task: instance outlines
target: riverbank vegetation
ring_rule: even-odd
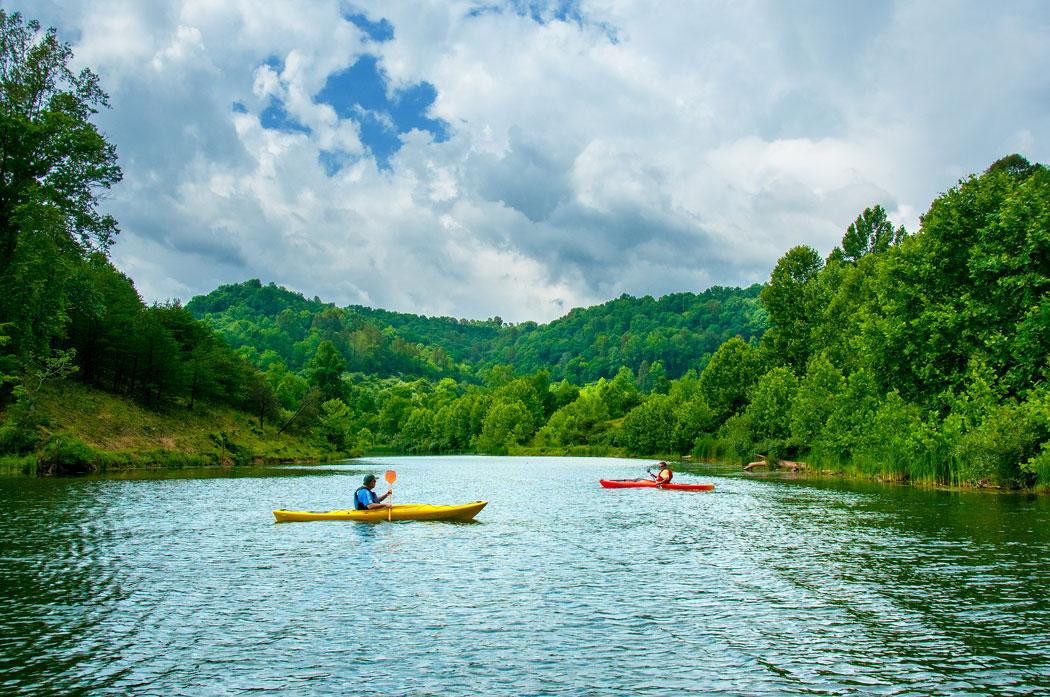
[[[879,204],[862,211],[827,257],[804,245],[787,250],[764,285],[638,298],[626,295],[594,308],[578,308],[547,324],[428,317],[358,306],[342,308],[257,280],[225,286],[188,302],[147,305],[107,256],[118,223],[99,209],[99,195],[121,180],[115,151],[91,121],[108,102],[93,72],[70,72],[71,50],[51,32],[0,9],[4,57],[0,64],[0,166],[0,449],[5,467],[70,472],[184,459],[188,463],[312,458],[365,451],[685,455],[845,472],[886,479],[986,486],[1050,486],[1050,297],[1050,172],[1013,154],[951,188],[933,202],[914,234],[892,223]]]

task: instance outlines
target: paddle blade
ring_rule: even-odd
[[[395,470],[387,470],[385,473],[385,479],[389,484],[393,484],[396,479],[396,474]]]

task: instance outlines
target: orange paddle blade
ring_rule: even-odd
[[[393,484],[396,479],[396,472],[393,470],[387,470],[385,473],[385,479],[389,484]]]

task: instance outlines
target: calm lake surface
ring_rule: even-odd
[[[892,486],[745,478],[726,469],[676,479],[715,482],[715,493],[600,489],[597,479],[637,477],[648,462],[612,459],[452,457],[396,458],[324,466],[87,479],[0,479],[0,694],[508,694],[881,694],[936,695],[1050,693],[1050,500],[1026,495],[936,491]],[[364,473],[397,468],[395,502],[490,502],[473,524],[324,522],[275,524],[270,510],[346,508]]]

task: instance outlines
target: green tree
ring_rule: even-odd
[[[25,21],[20,13],[0,9],[0,173],[0,274],[8,270],[20,242],[37,232],[29,222],[40,217],[42,210],[58,212],[65,235],[64,247],[78,255],[93,249],[106,250],[117,231],[115,219],[98,211],[99,189],[108,189],[121,178],[114,147],[108,143],[90,119],[109,102],[95,74],[86,68],[75,74],[70,67],[73,57],[71,46],[60,42],[54,29],[43,31],[35,20]]]
[[[621,435],[622,441],[629,452],[636,454],[658,454],[671,452],[675,445],[675,438],[678,421],[675,401],[666,395],[654,394],[644,402],[631,410],[624,419]]]
[[[858,371],[848,377],[845,385],[825,426],[824,433],[818,443],[821,449],[843,462],[848,462],[854,453],[862,448],[866,442],[876,413],[881,403],[878,386],[874,377],[869,371]]]
[[[275,392],[278,402],[284,409],[293,410],[297,408],[302,402],[310,388],[308,381],[301,377],[293,373],[286,373],[276,387]]]
[[[667,372],[661,360],[657,360],[648,366],[641,388],[643,392],[650,393],[667,394],[670,388],[670,382],[667,376]]]
[[[353,425],[353,415],[349,407],[339,399],[331,399],[322,403],[317,425],[317,433],[326,444],[338,450],[346,450],[352,445],[353,441],[352,429]]]
[[[391,438],[396,437],[404,420],[413,406],[410,398],[397,394],[389,394],[385,398],[378,414],[378,425],[381,432]]]
[[[714,412],[718,421],[721,422],[734,413],[741,411],[746,405],[748,392],[763,372],[763,362],[758,350],[748,344],[738,337],[734,337],[719,347],[700,376],[700,388],[706,402]]]
[[[674,452],[684,453],[692,450],[701,436],[714,430],[718,425],[715,414],[700,394],[696,394],[693,398],[688,401],[681,403],[676,407],[676,417],[677,423],[674,434]]]
[[[882,361],[874,367],[886,387],[899,390],[903,398],[934,408],[936,397],[948,390],[959,390],[970,358],[980,357],[1007,379],[1008,395],[1022,396],[1040,373],[1050,342],[1050,313],[1045,310],[1050,289],[1050,224],[1050,173],[1042,166],[1021,166],[1021,157],[1012,166],[994,167],[979,177],[971,176],[935,200],[922,220],[922,230],[897,248],[879,267],[871,317],[876,318],[864,341]]]
[[[789,419],[792,442],[805,448],[809,448],[821,438],[827,421],[836,408],[836,401],[844,386],[844,379],[841,373],[825,355],[818,355],[811,359],[790,407]]]
[[[489,410],[485,418],[480,435],[477,441],[477,446],[480,451],[491,453],[505,453],[509,446],[521,443],[532,430],[531,416],[526,406],[517,400],[512,402],[496,402]]]
[[[634,373],[624,365],[610,382],[600,378],[596,386],[598,394],[607,405],[610,418],[616,418],[624,415],[632,408],[642,401],[642,396],[635,379]]]
[[[552,446],[560,446],[592,444],[600,441],[608,431],[608,422],[610,418],[609,402],[602,396],[601,385],[602,381],[597,385],[584,387],[576,400],[554,412],[536,436],[541,443]]]
[[[750,394],[750,401],[745,412],[750,422],[754,441],[786,441],[790,434],[789,412],[798,388],[798,383],[794,374],[788,367],[774,367],[760,378]]]
[[[114,219],[98,211],[99,192],[109,188],[121,178],[114,147],[105,141],[90,119],[107,101],[94,74],[86,69],[77,74],[69,68],[73,56],[69,45],[59,42],[54,28],[43,32],[36,21],[25,21],[19,13],[0,9],[0,321],[12,322],[12,342],[6,349],[23,361],[46,360],[52,349],[52,340],[61,336],[67,323],[71,297],[79,289],[73,278],[77,267],[92,250],[106,251],[118,229]]]
[[[308,383],[319,390],[324,401],[344,398],[344,387],[341,376],[346,367],[346,362],[336,349],[332,342],[327,340],[320,343],[315,356],[307,363],[306,372]]]
[[[427,408],[412,408],[402,425],[398,435],[398,440],[402,447],[411,452],[426,452],[434,449],[435,444],[435,414]]]
[[[760,296],[769,316],[770,329],[762,336],[762,347],[772,362],[786,364],[798,370],[802,369],[813,349],[812,340],[813,329],[822,309],[816,292],[818,287],[814,282],[823,265],[823,261],[815,250],[807,246],[797,246],[788,251],[778,262],[771,275],[769,283],[762,289]]]
[[[888,219],[886,211],[878,204],[871,208],[866,208],[848,228],[842,240],[842,248],[833,250],[833,256],[837,256],[846,261],[855,262],[867,255],[885,252],[893,245],[900,243],[907,235],[903,226],[895,229]]]
[[[553,409],[557,410],[576,400],[580,393],[580,388],[563,379],[557,386],[551,386],[550,388],[553,399]]]

